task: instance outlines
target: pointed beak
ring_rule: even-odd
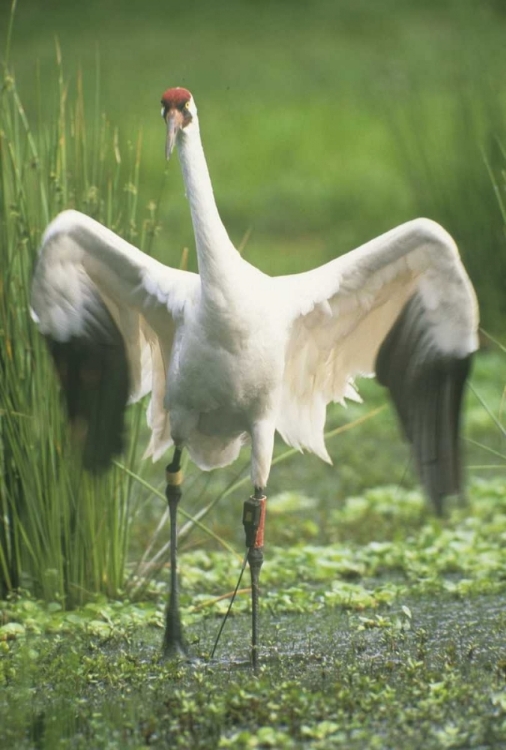
[[[169,159],[175,146],[177,135],[183,124],[183,115],[178,109],[170,109],[165,116],[167,127],[166,150],[166,158]]]

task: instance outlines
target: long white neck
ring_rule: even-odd
[[[195,115],[191,125],[178,137],[178,150],[187,196],[189,200],[197,251],[199,271],[204,289],[207,285],[222,286],[230,272],[230,265],[240,256],[229,238],[218,212],[208,169],[201,141],[198,121]]]

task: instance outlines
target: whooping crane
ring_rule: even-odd
[[[390,391],[405,434],[413,450],[421,482],[439,512],[444,496],[460,492],[459,429],[462,395],[472,353],[477,349],[478,310],[475,294],[453,240],[441,226],[427,219],[412,220],[310,272],[273,278],[249,264],[235,249],[219,216],[201,141],[196,106],[189,90],[171,87],[162,96],[162,115],[167,127],[166,158],[177,145],[195,236],[199,274],[170,268],[145,254],[91,218],[71,209],[55,217],[44,233],[32,289],[32,312],[42,334],[47,337],[65,394],[69,418],[82,443],[84,466],[95,471],[106,467],[123,446],[124,407],[152,392],[146,415],[152,435],[145,455],[157,460],[174,444],[174,460],[168,468],[168,498],[171,511],[172,577],[164,644],[166,651],[184,651],[177,597],[175,514],[180,494],[180,458],[183,447],[202,470],[225,466],[236,459],[245,440],[251,439],[251,478],[255,492],[245,512],[251,570],[253,595],[252,662],[257,664],[256,617],[259,572],[262,560],[265,496],[276,430],[289,445],[310,451],[330,462],[323,437],[327,403],[357,397],[353,382],[356,376],[374,374]]]

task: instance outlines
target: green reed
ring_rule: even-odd
[[[95,105],[94,125],[90,127],[85,107],[80,76],[72,89],[65,81],[61,56],[57,47],[57,91],[44,90],[44,96],[54,95],[56,103],[52,119],[38,120],[36,129],[28,116],[18,94],[16,82],[5,62],[0,100],[0,580],[0,597],[22,586],[48,601],[58,599],[68,607],[83,601],[92,593],[117,594],[123,585],[132,505],[137,493],[128,474],[116,468],[100,479],[84,475],[72,450],[55,375],[44,341],[30,317],[29,306],[31,275],[41,235],[48,221],[64,208],[75,207],[104,222],[126,238],[147,246],[154,231],[153,210],[139,228],[137,198],[140,166],[141,136],[136,143],[121,144],[117,133]],[[132,470],[136,462],[136,440],[139,427],[139,411],[134,410],[125,465]],[[34,99],[40,102],[41,90]]]

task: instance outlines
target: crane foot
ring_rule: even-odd
[[[188,653],[187,648],[183,636],[179,610],[175,609],[171,606],[173,601],[172,596],[166,611],[165,626],[165,630],[162,651],[163,658],[188,658]]]

